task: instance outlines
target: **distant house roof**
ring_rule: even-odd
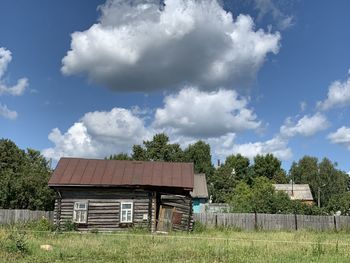
[[[195,174],[194,177],[194,185],[193,190],[191,193],[192,198],[209,198],[208,192],[206,179],[206,175],[204,174]]]
[[[180,188],[191,190],[193,189],[194,177],[193,163],[167,162],[110,160],[73,158],[61,158],[48,183],[50,187],[59,186],[154,186]]]
[[[308,184],[274,184],[276,190],[286,192],[292,200],[312,201],[314,200],[309,186]]]

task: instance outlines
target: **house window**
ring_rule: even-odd
[[[120,222],[123,223],[132,223],[133,221],[133,202],[121,202],[121,217]]]
[[[78,223],[86,223],[87,221],[87,217],[88,203],[86,202],[75,202],[74,204],[73,221],[73,222]]]

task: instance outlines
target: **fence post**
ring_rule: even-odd
[[[295,225],[295,229],[297,232],[298,228],[297,215],[298,214],[294,213]]]
[[[255,218],[254,224],[255,230],[258,230],[258,226],[257,217],[257,213],[255,210],[254,214],[255,214],[254,218]]]
[[[218,226],[217,215],[216,213],[215,215],[215,227],[217,227]]]
[[[336,216],[336,215],[333,216],[334,226],[334,230],[336,233],[337,229]]]

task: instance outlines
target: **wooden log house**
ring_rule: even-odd
[[[153,232],[158,231],[164,232],[175,231],[189,231],[192,227],[192,200],[189,192],[193,190],[194,178],[193,163],[184,163],[106,160],[74,158],[61,158],[49,181],[49,186],[55,190],[56,194],[54,223],[61,229],[69,223],[74,223],[79,231],[88,230],[116,231],[132,227],[148,229]]]

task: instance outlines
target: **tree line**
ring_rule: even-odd
[[[236,212],[321,214],[330,214],[340,210],[342,214],[350,215],[350,206],[349,177],[345,172],[338,169],[336,164],[325,158],[320,161],[316,157],[305,156],[292,164],[290,169],[287,173],[281,166],[281,161],[272,154],[257,155],[252,162],[240,154],[229,155],[219,167],[213,167],[210,145],[200,140],[182,149],[178,143],[170,143],[169,138],[166,134],[162,133],[154,136],[152,140],[144,141],[142,145],[133,145],[131,154],[119,153],[106,157],[105,159],[120,160],[162,161],[177,162],[193,162],[195,173],[206,173],[209,192],[213,202],[226,203],[230,204],[231,211]],[[47,184],[52,171],[48,161],[37,151],[33,149],[21,150],[12,140],[0,139],[0,208],[52,210],[54,203],[54,193]],[[292,180],[299,184],[309,184],[316,204],[320,203],[320,208],[316,205],[310,206],[297,201],[291,200],[285,192],[276,192],[273,183],[287,183]]]
[[[229,155],[220,166],[215,168],[212,163],[210,145],[200,140],[183,149],[177,143],[171,144],[167,135],[162,133],[154,136],[152,140],[144,141],[142,145],[134,145],[131,154],[121,153],[106,157],[106,159],[154,161],[193,162],[195,173],[206,173],[209,192],[213,202],[229,203],[232,211],[237,212],[282,213],[321,214],[329,214],[339,211],[343,214],[350,215],[350,207],[349,176],[343,171],[337,169],[337,164],[324,157],[320,162],[316,157],[305,156],[292,164],[290,169],[287,173],[281,166],[281,161],[272,154],[257,155],[252,162],[240,154]],[[291,200],[285,192],[276,192],[273,184],[278,183],[282,184],[289,183],[292,179],[295,184],[309,184],[316,205],[311,206],[296,200]],[[320,201],[320,209],[317,205]]]
[[[7,209],[20,209],[43,210],[53,210],[55,193],[48,186],[48,181],[52,171],[48,162],[40,153],[40,152],[33,149],[21,150],[15,143],[10,140],[4,139],[0,139],[0,208]]]

